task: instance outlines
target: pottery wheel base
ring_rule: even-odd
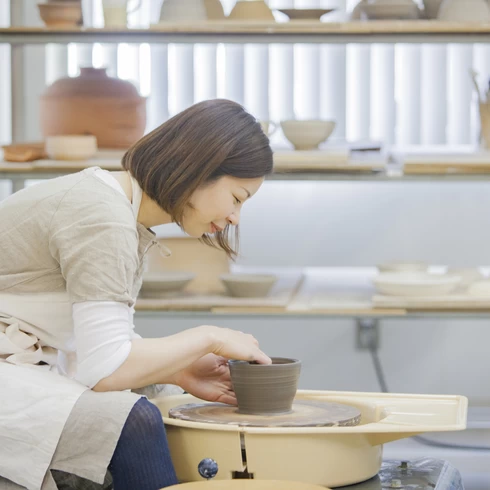
[[[352,406],[330,402],[299,400],[293,403],[292,412],[286,414],[272,415],[258,415],[240,414],[236,406],[218,403],[184,404],[169,410],[169,417],[188,421],[232,425],[258,427],[315,427],[338,426],[355,426],[359,424],[361,419],[360,410]]]

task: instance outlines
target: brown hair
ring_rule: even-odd
[[[182,227],[182,218],[191,196],[195,190],[224,176],[229,176],[246,179],[263,177],[272,172],[272,153],[267,136],[263,132],[259,123],[241,105],[229,100],[215,99],[198,103],[181,112],[167,121],[134,144],[125,154],[122,161],[123,168],[129,171],[138,182],[144,192],[172,217],[173,221]],[[238,226],[234,235],[234,248],[230,244],[230,225],[221,232],[216,232],[214,239],[209,235],[204,235],[201,240],[209,245],[223,249],[232,258],[238,254]]]

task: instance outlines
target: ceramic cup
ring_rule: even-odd
[[[269,137],[270,136],[278,129],[278,125],[275,123],[271,121],[260,121],[260,124],[265,135]]]
[[[128,0],[102,0],[104,23],[105,27],[126,27],[128,20],[128,14],[134,12],[140,8],[142,2],[139,0],[136,2],[135,6],[128,10]]]
[[[301,370],[301,361],[294,359],[277,357],[273,357],[271,365],[264,365],[253,362],[233,360],[229,361],[230,372],[233,386],[237,399],[239,413],[258,415],[268,415],[290,413],[296,392]]]

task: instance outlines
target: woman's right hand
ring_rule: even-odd
[[[271,359],[265,353],[260,350],[258,341],[251,335],[232,329],[206,325],[197,328],[202,329],[205,334],[210,336],[211,342],[212,353],[227,359],[235,359],[240,360],[255,361],[261,364],[271,364]]]

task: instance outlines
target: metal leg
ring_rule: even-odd
[[[24,188],[25,186],[25,179],[21,178],[16,178],[11,180],[12,186],[11,190],[12,194]]]

